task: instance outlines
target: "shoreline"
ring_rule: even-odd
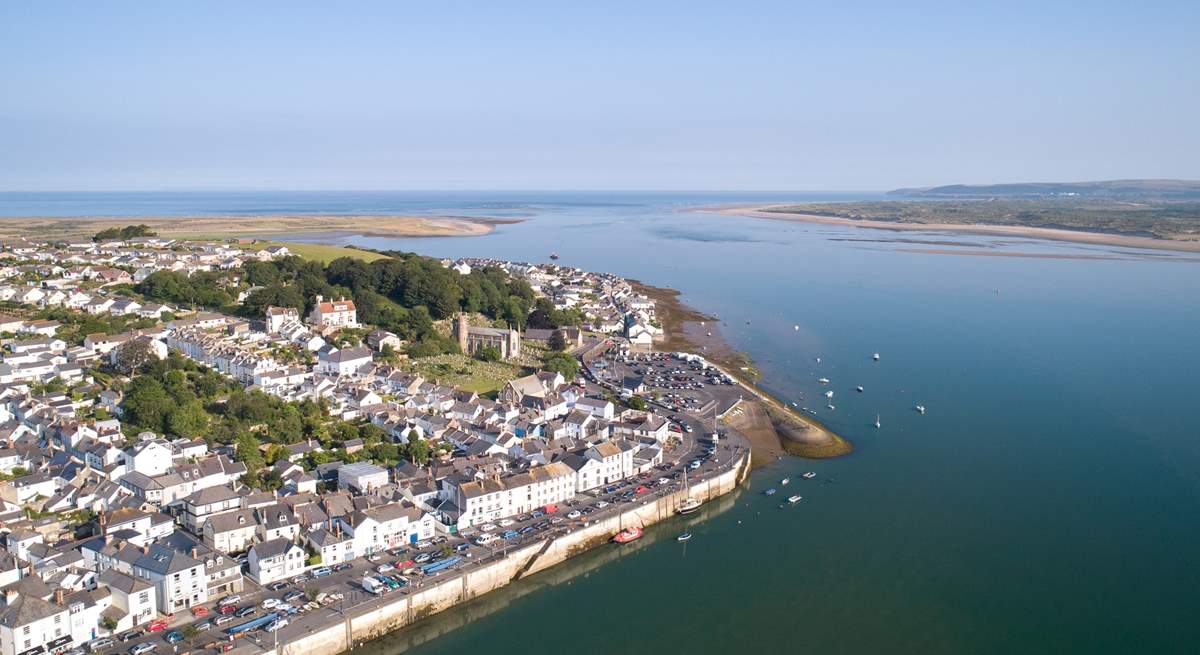
[[[864,228],[900,231],[937,231],[996,236],[1017,237],[1099,245],[1195,253],[1200,252],[1200,241],[1174,241],[1149,237],[1050,228],[985,224],[924,223],[905,223],[868,219],[861,220],[801,213],[766,211],[776,207],[786,207],[795,205],[756,205],[752,206],[699,208],[695,211],[762,219],[850,226]]]
[[[515,223],[524,219],[451,216],[427,216],[392,214],[367,215],[305,214],[264,214],[260,215],[204,215],[83,216],[61,217],[39,216],[0,216],[0,238],[75,238],[88,237],[104,229],[135,224],[146,224],[162,237],[219,240],[257,236],[261,238],[282,237],[287,235],[343,232],[367,236],[390,237],[425,237],[478,236],[490,233],[499,225]]]
[[[811,459],[824,459],[850,454],[854,448],[852,443],[814,419],[800,414],[757,384],[761,374],[746,353],[733,350],[717,330],[716,319],[689,306],[679,299],[681,292],[675,289],[650,285],[638,280],[628,279],[635,291],[654,299],[665,337],[654,345],[654,350],[690,352],[701,355],[731,377],[755,399],[741,401],[722,417],[730,426],[746,435],[751,442],[752,464],[755,468],[776,460],[784,453]]]

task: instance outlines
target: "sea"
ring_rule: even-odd
[[[782,398],[808,408],[855,445],[854,453],[834,460],[783,459],[755,471],[744,489],[709,506],[698,518],[655,525],[637,548],[602,548],[363,647],[373,655],[483,652],[536,654],[689,653],[1005,653],[1195,653],[1200,612],[1200,255],[937,231],[894,231],[748,218],[701,211],[717,205],[875,199],[870,193],[414,192],[155,193],[0,194],[0,215],[355,214],[403,213],[517,219],[484,236],[398,239],[345,234],[299,235],[294,238],[448,257],[493,257],[543,263],[555,252],[562,263],[680,289],[684,302],[718,317],[719,329],[734,348],[747,352],[763,372],[763,385]],[[786,476],[804,500],[789,508],[762,493]],[[695,536],[683,544],[673,538],[686,529]],[[821,393],[834,390],[831,411]]]

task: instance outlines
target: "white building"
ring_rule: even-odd
[[[251,548],[248,557],[249,575],[262,586],[273,582],[290,578],[298,575],[305,570],[305,550],[287,539],[277,539],[256,544]]]
[[[368,493],[389,483],[389,478],[387,470],[368,462],[358,462],[338,467],[338,485],[340,489],[349,489],[364,494]]]
[[[559,461],[548,465],[534,467],[524,472],[504,478],[497,477],[475,480],[451,486],[455,503],[462,511],[457,525],[460,529],[527,512],[574,498],[576,491],[576,474],[570,467]]]
[[[321,327],[358,327],[356,306],[353,301],[342,298],[335,301],[325,301],[322,296],[318,295],[314,306],[307,320],[312,324]]]

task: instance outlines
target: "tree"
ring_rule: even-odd
[[[423,465],[429,460],[430,450],[428,442],[418,436],[414,438],[413,431],[410,431],[410,437],[407,446],[407,452],[411,461],[415,464],[419,465]]]
[[[549,350],[554,351],[564,351],[566,348],[566,338],[561,329],[555,329],[551,334],[548,343]]]
[[[209,424],[210,417],[199,401],[194,400],[176,408],[170,413],[168,420],[169,431],[181,437],[192,438],[203,436]]]
[[[305,592],[306,596],[310,601],[314,601],[321,592],[321,588],[315,585],[310,585],[306,587]]]
[[[578,373],[579,367],[579,361],[573,356],[564,352],[551,352],[546,354],[543,360],[543,368],[546,370],[560,373],[568,382],[574,380]]]
[[[194,625],[189,623],[183,626],[180,630],[181,634],[190,646],[193,644],[195,639],[199,634],[198,628]]]
[[[502,356],[500,350],[494,346],[486,346],[476,350],[475,357],[478,359],[485,362],[496,362],[501,360]]]
[[[647,409],[647,404],[644,398],[637,395],[633,395],[625,402],[630,408],[639,411],[643,411]]]
[[[140,369],[146,364],[158,358],[148,340],[139,338],[127,342],[118,349],[115,367],[123,373],[131,373]]]

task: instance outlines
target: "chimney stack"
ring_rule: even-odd
[[[54,592],[55,604],[59,606],[64,605],[64,590],[61,588],[57,588]]]
[[[195,545],[191,549],[190,554],[193,559],[198,559],[198,549]]]

